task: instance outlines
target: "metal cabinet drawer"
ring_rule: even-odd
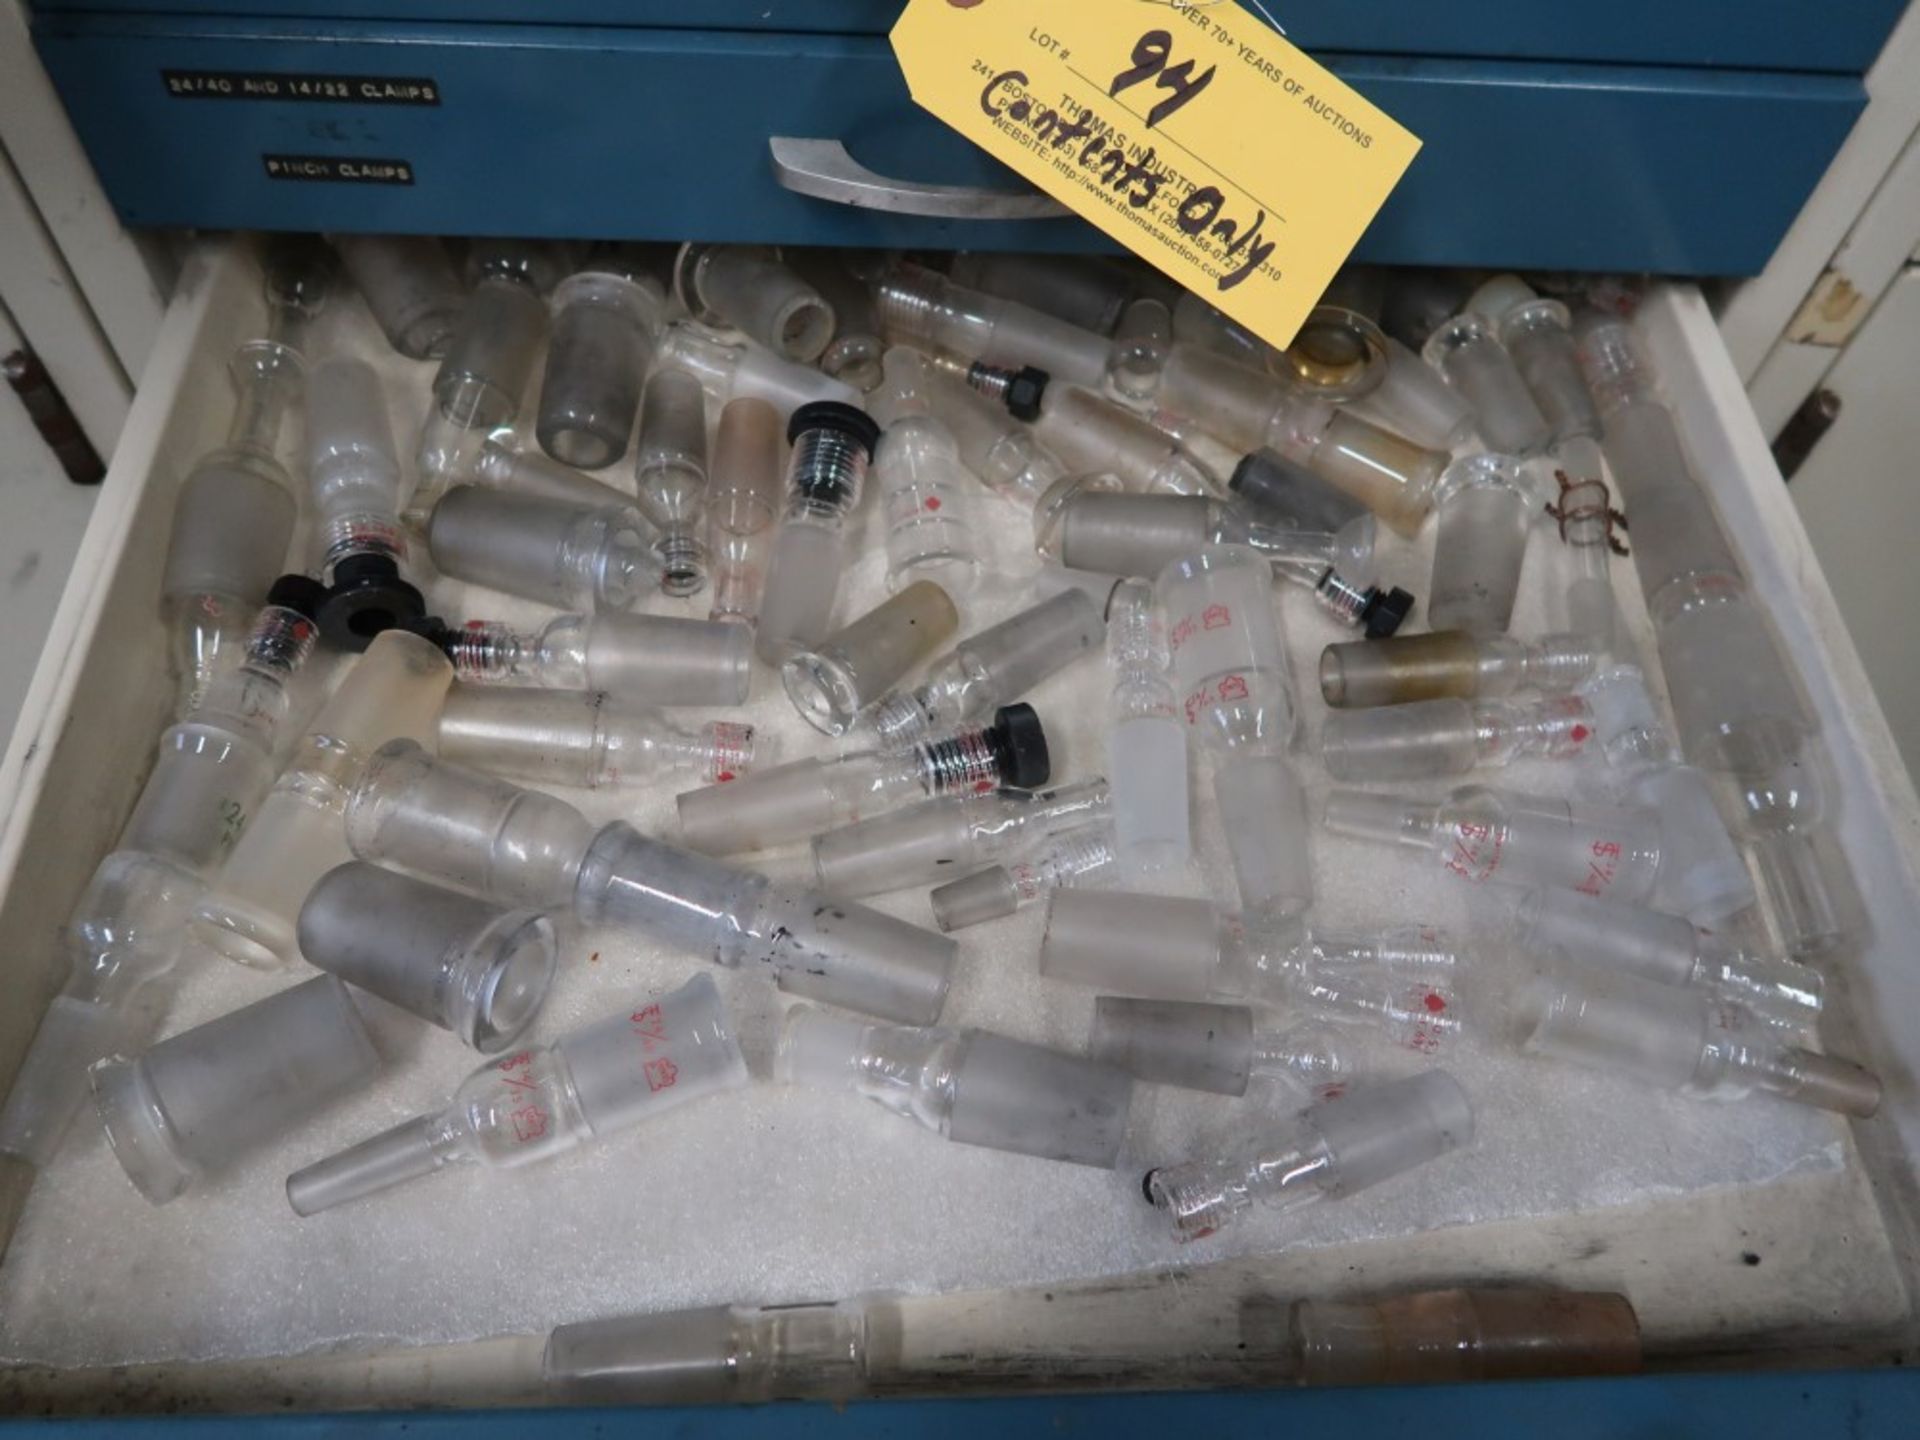
[[[852,210],[780,189],[768,166],[769,135],[834,138],[874,172],[914,181],[1005,186],[1008,173],[912,103],[886,40],[876,36],[538,27],[332,24],[54,14],[41,18],[38,46],[119,214],[132,225],[683,238],[888,246],[1064,249],[1105,247],[1104,238],[1078,221],[932,220]],[[1841,76],[1334,55],[1333,68],[1425,140],[1424,150],[1361,244],[1361,257],[1383,262],[1736,274],[1760,269],[1865,103],[1859,80]],[[368,104],[359,88],[261,99],[245,82],[256,77],[393,77],[417,84]]]
[[[1898,1226],[1882,1212],[1895,1178],[1920,1148],[1920,1122],[1910,1090],[1896,1081],[1880,1118],[1836,1134],[1837,1169],[1528,1222],[1465,1224],[1390,1239],[1181,1266],[1175,1287],[1144,1301],[1104,1280],[966,1299],[974,1316],[1004,1316],[1008,1345],[1060,1344],[1079,1297],[1107,1306],[1100,1343],[1063,1358],[1061,1375],[1110,1384],[1194,1383],[1192,1323],[1228,1326],[1248,1274],[1280,1295],[1313,1294],[1358,1283],[1385,1289],[1532,1278],[1570,1288],[1625,1289],[1659,1344],[1717,1352],[1730,1337],[1777,1336],[1801,1348],[1892,1321],[1906,1311]],[[194,458],[221,439],[226,420],[225,358],[260,323],[259,273],[248,246],[209,241],[192,258],[139,393],[0,776],[0,932],[21,941],[0,957],[0,1077],[11,1073],[57,977],[54,936],[131,805],[170,691],[155,597],[177,487]],[[1892,1078],[1920,1070],[1920,1031],[1899,1019],[1920,1012],[1920,969],[1911,964],[1911,936],[1920,932],[1920,809],[1705,304],[1691,287],[1670,287],[1651,298],[1640,321],[1694,459],[1813,699],[1835,765],[1842,841],[1874,918],[1875,940],[1848,964],[1846,986],[1866,1033],[1833,1038]],[[524,1341],[474,1347],[252,1358],[210,1366],[138,1365],[88,1372],[0,1371],[0,1410],[101,1405],[337,1408],[526,1401]],[[203,1214],[184,1246],[152,1263],[195,1265],[194,1245],[218,1243]],[[353,1230],[341,1230],[330,1263],[365,1261]],[[1765,1249],[1765,1266],[1741,1265],[1741,1251]],[[1213,1381],[1232,1379],[1230,1344]],[[168,1220],[193,1223],[185,1203]],[[290,1287],[277,1303],[298,1306]]]
[[[1435,5],[1425,0],[1298,0],[1285,4],[1239,2],[1247,9],[1268,11],[1303,48],[1413,56],[1561,60],[1860,73],[1872,62],[1906,0],[1858,0],[1843,6],[1757,5],[1748,0],[1624,0],[1608,5],[1539,4],[1536,0],[1471,0],[1467,4]],[[878,34],[888,30],[902,8],[900,0],[37,0],[40,12],[103,11],[391,21],[492,22],[562,26],[740,29]],[[1114,0],[1117,22],[1140,0]]]

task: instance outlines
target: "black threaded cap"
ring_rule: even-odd
[[[1409,592],[1397,586],[1383,594],[1376,590],[1361,614],[1367,639],[1383,639],[1394,635],[1410,614],[1415,604],[1415,597]]]
[[[834,430],[858,442],[871,460],[881,434],[881,428],[874,418],[858,407],[837,401],[816,401],[801,406],[794,411],[790,419],[787,432],[788,442],[792,444],[805,432],[817,429]]]
[[[425,615],[425,601],[420,591],[401,577],[395,560],[385,555],[357,555],[342,561],[334,569],[334,579],[318,616],[323,637],[334,646],[352,652],[364,652],[376,636],[389,629],[407,627]]]
[[[327,587],[317,580],[304,574],[294,573],[283,575],[274,581],[265,599],[268,605],[290,609],[310,620],[316,620],[328,594]]]
[[[1040,718],[1029,704],[1019,703],[999,709],[987,734],[1000,763],[1003,785],[1010,788],[1033,789],[1046,785],[1051,778],[1050,755],[1046,736]]]
[[[1039,417],[1045,392],[1051,381],[1050,373],[1029,365],[1016,372],[1009,382],[1004,395],[1005,408],[1016,418],[1031,423]]]

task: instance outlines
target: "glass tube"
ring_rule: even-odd
[[[1560,301],[1541,297],[1515,276],[1507,275],[1490,280],[1478,291],[1469,306],[1493,319],[1503,343],[1548,423],[1551,447],[1577,480],[1600,479],[1598,439],[1601,429],[1597,410],[1579,366],[1569,311]]]
[[[1614,651],[1618,626],[1618,614],[1611,576],[1611,557],[1626,548],[1614,538],[1614,526],[1625,518],[1612,508],[1608,486],[1598,478],[1571,482],[1563,470],[1557,476],[1560,492],[1556,502],[1548,506],[1546,513],[1554,519],[1572,569],[1564,596],[1567,631],[1588,637],[1602,654]]]
[[[660,588],[670,596],[683,597],[698,593],[706,584],[708,557],[703,535],[708,484],[706,407],[704,391],[696,379],[682,370],[660,369],[647,380],[641,411],[635,473],[639,508],[655,527],[654,553],[661,567]]]
[[[1470,635],[1459,630],[1328,645],[1318,667],[1322,695],[1328,705],[1337,708],[1400,704],[1436,698],[1501,698],[1526,688],[1553,694],[1568,692],[1594,671],[1603,654],[1583,635],[1545,636],[1533,644],[1503,635]]]
[[[601,788],[643,787],[685,775],[708,784],[726,783],[751,772],[761,748],[753,725],[713,719],[694,729],[679,725],[662,712],[594,692],[456,685],[450,690],[439,719],[438,748],[442,757],[496,774],[540,784]]]
[[[626,452],[641,397],[641,385],[664,327],[665,297],[658,282],[613,256],[561,282],[552,294],[552,330],[541,386],[535,430],[541,448],[556,460],[582,470],[600,470],[617,463]]]
[[[1395,337],[1384,336],[1386,363],[1379,385],[1353,403],[1354,412],[1425,449],[1451,453],[1467,445],[1474,438],[1474,417],[1470,406],[1433,367]]]
[[[480,447],[471,467],[458,478],[463,482],[597,509],[615,505],[634,506],[633,495],[563,464],[536,450],[516,449],[509,431],[487,437]]]
[[[1663,859],[1658,815],[1644,808],[1526,795],[1469,785],[1438,802],[1338,788],[1327,795],[1325,826],[1336,835],[1423,850],[1447,873],[1468,884],[1496,883],[1528,887],[1563,886],[1585,893],[1641,903],[1651,894]]]
[[[675,263],[675,287],[688,312],[704,324],[732,327],[786,360],[807,364],[817,360],[835,335],[834,308],[770,246],[683,244]]]
[[[1107,1066],[984,1031],[878,1026],[798,1006],[785,1017],[774,1069],[780,1083],[851,1090],[951,1141],[1105,1169],[1118,1164],[1132,1098],[1132,1078]]]
[[[1283,645],[1270,595],[1270,567],[1255,551],[1241,547],[1212,547],[1166,568],[1155,589],[1166,618],[1176,694],[1189,727],[1214,757],[1214,789],[1244,911],[1263,917],[1294,915],[1311,905],[1313,885],[1304,791],[1286,753],[1296,730],[1297,714]]]
[[[1114,333],[1137,280],[1118,265],[1098,257],[990,252],[963,252],[954,256],[949,272],[954,282],[1040,311],[1101,336]]]
[[[1124,488],[1140,492],[1192,495],[1218,494],[1220,485],[1206,467],[1147,419],[1092,391],[1056,382],[1046,385],[1034,429],[1038,441],[1063,462],[1071,474],[1112,474]]]
[[[563,609],[622,610],[636,603],[660,573],[644,522],[629,504],[591,508],[516,492],[460,484],[447,491],[432,511],[426,527],[428,549],[435,566],[447,576]]]
[[[604,611],[592,615],[570,614],[558,616],[537,632],[518,632],[500,623],[475,621],[433,634],[463,682],[490,685],[531,685],[549,688],[602,692],[628,702],[653,705],[726,706],[746,703],[751,683],[751,639],[740,626],[673,616]]]
[[[830,401],[857,407],[861,395],[853,386],[806,365],[786,359],[732,332],[717,332],[694,321],[680,320],[667,325],[657,352],[656,366],[684,369],[700,380],[711,406],[719,408],[736,398],[757,398],[769,402],[785,414],[812,403]]]
[[[394,351],[412,360],[438,359],[450,344],[466,296],[440,239],[425,236],[332,234],[327,237]]]
[[[1297,1024],[1284,1031],[1258,1029],[1252,1008],[1200,1002],[1142,1000],[1128,997],[1099,996],[1088,1043],[1089,1057],[1145,1081],[1233,1096],[1244,1096],[1254,1078],[1276,1078],[1308,1090],[1337,1080],[1351,1069],[1340,1042],[1326,1030]]]
[[[935,373],[926,391],[934,414],[952,433],[962,465],[999,497],[1025,511],[1031,511],[1041,499],[1066,473],[1060,461],[1040,442],[1030,428],[950,374]]]
[[[1493,451],[1525,458],[1543,452],[1551,441],[1551,429],[1509,354],[1501,344],[1494,322],[1479,313],[1467,310],[1442,325],[1428,339],[1422,352],[1428,363],[1438,369],[1471,406],[1479,435]]]
[[[285,1185],[289,1204],[298,1216],[310,1216],[434,1173],[451,1163],[502,1169],[538,1162],[621,1133],[686,1102],[743,1086],[749,1077],[729,1016],[711,976],[702,973],[656,1001],[631,1006],[596,1023],[572,1031],[551,1045],[524,1048],[479,1068],[463,1082],[444,1111],[415,1118],[292,1174]]]
[[[1450,464],[1434,491],[1438,526],[1427,615],[1435,631],[1461,630],[1471,634],[1499,634],[1508,629],[1537,503],[1523,465],[1508,456],[1481,453]]]
[[[880,431],[875,421],[863,411],[847,405],[824,403],[805,405],[792,413],[787,432],[791,450],[786,477],[786,508],[772,546],[754,641],[755,652],[768,664],[780,664],[804,648],[825,639],[832,627],[832,616],[844,563],[846,522],[859,503]]]
[[[938,927],[945,933],[1004,917],[1048,897],[1054,889],[1083,886],[1097,889],[1119,878],[1113,824],[1109,821],[1087,825],[1051,838],[1021,858],[987,868],[934,888],[928,896]]]
[[[880,337],[877,315],[871,290],[851,272],[845,252],[826,249],[786,249],[783,257],[791,269],[818,292],[834,313],[833,335],[815,362],[822,372],[847,384],[865,395],[880,385],[885,344]]]
[[[1098,647],[1107,630],[1100,603],[1080,589],[1068,589],[962,641],[932,668],[918,687],[893,689],[870,708],[864,722],[884,744],[896,747],[983,720],[999,707],[1017,699]]]
[[[852,823],[924,797],[992,791],[1003,786],[1027,789],[1048,783],[1050,760],[1043,725],[1030,706],[1018,704],[1001,709],[990,726],[965,729],[902,749],[872,748],[796,760],[728,785],[684,792],[677,797],[681,840],[698,851],[721,855],[768,848]]]
[[[786,661],[781,670],[782,683],[797,712],[815,729],[830,736],[844,735],[904,677],[937,651],[958,628],[959,616],[951,598],[938,584],[922,579],[906,586],[881,604],[828,637],[819,646],[803,650]]]
[[[1175,1239],[1185,1242],[1205,1238],[1259,1204],[1287,1214],[1325,1200],[1344,1198],[1470,1144],[1474,1131],[1474,1111],[1465,1091],[1445,1071],[1429,1071],[1411,1077],[1360,1087],[1336,1099],[1322,1101],[1279,1125],[1264,1120],[1226,1155],[1156,1168],[1145,1175],[1144,1188],[1150,1202],[1169,1219]]]
[[[918,580],[929,580],[956,597],[970,594],[984,566],[971,510],[972,491],[952,432],[932,413],[930,387],[935,373],[926,355],[897,345],[885,352],[882,383],[870,397],[869,407],[884,429],[874,456],[873,475],[880,492],[884,518],[888,587],[894,590]]]
[[[910,345],[930,353],[944,352],[960,359],[1002,368],[1037,367],[1067,385],[1099,387],[1105,374],[1110,346],[1106,338],[1031,308],[958,285],[935,272],[903,262],[884,274],[876,287],[876,307],[883,335],[890,343]]]
[[[1454,697],[1350,711],[1333,711],[1322,725],[1320,754],[1332,778],[1350,782],[1411,780],[1462,774],[1479,767],[1503,766],[1517,759],[1572,760],[1585,755],[1596,733],[1594,710],[1578,696],[1550,696],[1532,700],[1483,701],[1477,704]]]
[[[765,400],[748,397],[729,401],[721,411],[713,451],[706,510],[708,558],[712,567],[713,595],[708,619],[749,626],[757,620],[782,495],[784,432],[779,412]]]
[[[1150,583],[1129,579],[1115,591],[1109,608],[1107,661],[1115,679],[1109,701],[1107,756],[1112,793],[1114,844],[1121,870],[1129,877],[1144,877],[1178,870],[1188,865],[1192,853],[1188,755],[1182,715],[1169,673],[1171,658],[1164,618]]]

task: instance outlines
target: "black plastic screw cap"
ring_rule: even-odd
[[[306,574],[290,573],[277,578],[268,590],[266,604],[292,610],[311,620],[317,619],[328,594],[326,586]]]
[[[1416,598],[1409,592],[1396,586],[1383,594],[1376,590],[1361,614],[1367,639],[1383,639],[1394,635],[1411,612]]]
[[[1004,397],[1004,405],[1014,417],[1031,423],[1039,417],[1045,392],[1051,381],[1050,373],[1028,365],[1013,375],[1008,384]]]
[[[879,440],[882,429],[874,418],[858,407],[837,401],[815,401],[798,407],[790,418],[787,435],[790,444],[807,431],[824,428],[837,431],[862,445],[870,461]]]
[[[1010,788],[1033,789],[1046,785],[1051,777],[1050,755],[1044,728],[1036,711],[1027,703],[1019,703],[999,709],[987,734],[1001,763],[1003,785]]]
[[[376,636],[389,629],[408,627],[425,616],[425,601],[420,591],[401,577],[395,560],[385,555],[357,555],[342,561],[335,568],[333,581],[318,617],[323,637],[333,646],[353,652],[364,652]]]

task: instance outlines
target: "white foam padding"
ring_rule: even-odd
[[[726,1302],[785,1303],[881,1289],[922,1292],[1041,1282],[1604,1207],[1840,1166],[1844,1129],[1832,1117],[1766,1100],[1711,1105],[1467,1042],[1444,1061],[1471,1093],[1479,1118],[1473,1147],[1352,1199],[1294,1215],[1259,1214],[1197,1245],[1177,1246],[1140,1192],[1145,1167],[1198,1154],[1294,1107],[1288,1093],[1267,1085],[1240,1102],[1141,1085],[1124,1162],[1114,1174],[953,1144],[857,1096],[784,1089],[765,1078],[783,996],[749,976],[719,974],[757,1078],[750,1088],[678,1109],[645,1128],[538,1166],[496,1172],[464,1166],[305,1221],[288,1209],[282,1186],[288,1172],[445,1101],[478,1058],[436,1030],[411,1062],[231,1173],[165,1208],[150,1207],[125,1179],[90,1115],[37,1186],[0,1275],[0,1358],[68,1365],[272,1355],[351,1341],[447,1342],[619,1313]],[[1044,907],[959,933],[963,952],[944,1020],[1077,1051],[1086,1040],[1094,994],[1040,979],[1035,965]],[[1464,929],[1464,897],[1428,856],[1315,836],[1319,919],[1353,927],[1419,919]],[[676,986],[705,961],[628,936],[567,928],[552,998],[528,1038],[538,1043]],[[1108,673],[1095,657],[1030,696],[1048,726],[1057,782],[1102,772]],[[993,623],[1024,604],[1035,567],[1028,518],[980,488],[972,503],[994,570],[963,607],[968,630]],[[433,370],[391,356],[356,300],[339,306],[333,332],[383,369],[402,450],[411,452]],[[1294,586],[1275,589],[1309,741],[1325,713],[1313,676],[1322,646],[1350,637]],[[197,959],[166,1030],[182,1030],[303,977],[256,975],[209,954]],[[1561,548],[1544,525],[1533,538],[1513,633],[1535,635],[1560,622]],[[669,837],[679,784],[642,792],[567,792],[589,815]],[[758,666],[749,717],[786,760],[827,747],[793,712],[773,674]],[[861,550],[843,585],[839,615],[848,618],[884,596],[881,526],[871,488],[856,526]],[[1233,903],[1203,761],[1195,760],[1196,891]],[[539,606],[436,578],[429,595],[439,614],[539,622]],[[1473,778],[1545,792],[1606,785],[1598,755],[1576,765],[1531,764]],[[1382,578],[1426,596],[1433,527],[1414,545],[1381,533]],[[1643,656],[1653,653],[1629,560],[1613,571],[1630,632]],[[1357,1046],[1378,1073],[1403,1073],[1423,1063],[1406,1051]],[[875,901],[886,911],[932,926],[924,891]],[[682,603],[651,597],[645,609],[705,616],[706,596]],[[1317,800],[1329,783],[1309,751],[1299,761]],[[630,484],[630,459],[603,477]]]

